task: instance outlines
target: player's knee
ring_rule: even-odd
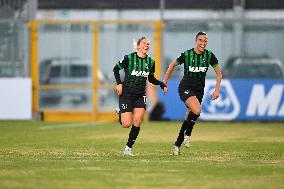
[[[201,108],[195,108],[197,109],[192,109],[191,112],[192,113],[196,115],[200,116],[201,112]]]
[[[142,121],[142,119],[138,118],[134,118],[133,121],[133,125],[138,126],[140,126]]]
[[[132,123],[129,121],[122,121],[122,127],[124,128],[128,128],[132,126]]]
[[[196,121],[200,115],[200,113],[198,114],[193,113],[195,112],[190,112],[187,119],[188,120]]]
[[[200,116],[201,112],[201,110],[197,110],[199,111],[194,112],[194,114]]]

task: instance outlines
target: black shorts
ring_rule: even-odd
[[[186,89],[184,90],[179,90],[179,95],[181,100],[185,103],[188,98],[192,96],[196,96],[196,97],[198,100],[201,105],[201,103],[203,98],[204,92],[202,91],[198,91],[190,89]]]
[[[120,97],[119,95],[119,108],[121,113],[130,112],[132,112],[134,108],[144,108],[146,111],[147,98],[146,96],[134,97],[125,96],[121,95]]]
[[[201,105],[201,103],[203,98],[204,92],[204,84],[202,83],[190,81],[188,84],[188,81],[184,81],[182,80],[179,85],[179,86],[178,90],[180,98],[185,104],[185,102],[188,98],[192,96],[196,96],[196,97]]]

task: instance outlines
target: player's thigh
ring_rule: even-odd
[[[201,106],[196,96],[190,96],[185,102],[186,106],[187,105],[191,112],[192,112],[197,115],[200,115],[201,111]]]
[[[123,112],[125,113],[121,113],[121,118],[122,126],[125,128],[130,128],[128,127],[132,126],[133,118],[133,113],[131,112]]]
[[[144,109],[146,108],[134,108],[133,111],[133,125],[137,126],[138,127],[140,126],[143,120],[143,116],[144,116],[146,110]]]
[[[144,94],[144,96],[137,97],[133,103],[134,110],[133,111],[133,124],[136,126],[140,126],[140,125],[142,122],[144,114],[145,114],[147,102],[147,98]]]
[[[129,97],[121,96],[119,98],[119,107],[121,114],[121,118],[122,126],[126,128],[130,127],[132,125],[133,113],[133,101]]]

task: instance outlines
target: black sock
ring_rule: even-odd
[[[188,136],[191,136],[192,131],[195,124],[195,122],[193,122],[192,120],[190,121],[189,122],[187,129],[186,129],[184,134]]]
[[[184,121],[180,129],[179,134],[175,143],[176,146],[179,147],[180,147],[184,140],[184,133],[188,126],[188,121],[184,120]]]
[[[132,125],[132,127],[129,133],[129,137],[128,140],[127,145],[129,148],[133,148],[132,147],[135,142],[135,140],[136,140],[140,130],[140,127],[135,127],[137,126]]]
[[[192,131],[194,126],[196,122],[196,121],[200,115],[197,115],[191,112],[190,112],[187,118],[188,124],[188,126],[185,132],[185,133],[187,136],[191,136]]]

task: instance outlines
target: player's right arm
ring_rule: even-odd
[[[120,95],[121,95],[122,91],[122,82],[121,80],[119,71],[122,69],[126,68],[128,65],[128,57],[127,55],[115,65],[113,69],[115,79],[117,83],[116,90],[117,94]]]
[[[176,61],[177,60],[175,60],[171,62],[165,74],[164,78],[163,83],[167,85],[167,83],[174,70],[174,68],[178,65]]]
[[[184,63],[185,61],[185,53],[183,53],[185,52],[181,53],[179,57],[175,60],[171,62],[165,74],[164,78],[163,83],[167,85],[167,83],[173,72],[176,66]]]

